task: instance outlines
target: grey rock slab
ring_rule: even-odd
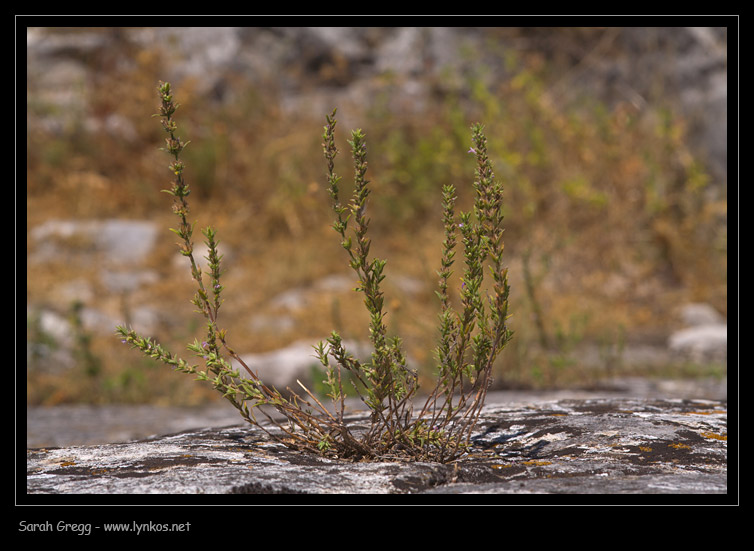
[[[279,349],[259,354],[242,354],[241,358],[252,371],[259,376],[264,383],[275,387],[282,391],[289,386],[298,392],[301,390],[296,381],[300,380],[306,384],[311,384],[312,373],[323,372],[323,367],[315,352],[313,341],[301,340]],[[345,341],[343,345],[349,353],[359,358],[368,357],[368,348],[366,344],[353,341]],[[233,369],[238,369],[242,377],[248,376],[246,371],[238,361],[232,360]],[[330,346],[326,344],[326,348]]]
[[[402,472],[401,465],[394,463],[350,463],[294,452],[263,437],[264,433],[245,427],[228,427],[185,432],[132,443],[30,451],[29,473],[27,489],[29,493],[108,493],[147,494],[268,493],[272,494],[363,493],[393,493],[396,488],[412,486],[411,477],[424,472],[431,476],[436,466],[429,464],[414,464],[410,472]]]
[[[81,260],[89,261],[92,254],[102,254],[107,262],[117,265],[131,265],[142,263],[152,251],[158,234],[158,228],[155,223],[147,220],[131,220],[109,219],[107,220],[49,220],[31,230],[30,235],[36,246],[32,259],[39,262],[58,260],[70,260],[74,253],[84,254]]]
[[[727,324],[718,324],[716,325],[702,325],[686,328],[675,332],[668,338],[668,346],[672,352],[700,363],[706,363],[712,361],[727,362]]]
[[[685,325],[689,327],[711,325],[726,325],[726,319],[715,309],[711,305],[704,303],[689,303],[681,307],[680,312],[680,317]]]
[[[240,422],[238,411],[223,399],[216,403],[194,407],[109,404],[96,406],[81,404],[49,406],[28,406],[26,410],[26,447],[32,448],[103,444],[135,440],[197,428],[229,426]],[[727,398],[726,379],[678,380],[653,380],[641,378],[613,379],[606,388],[586,390],[520,391],[490,391],[487,396],[487,403],[512,405],[569,400],[604,399],[705,399],[724,402]],[[346,413],[350,415],[364,409],[364,403],[356,397],[346,399]],[[417,408],[424,404],[417,400]]]
[[[683,306],[680,310],[680,316],[686,327],[671,334],[668,339],[668,349],[675,355],[698,363],[720,362],[725,363],[727,359],[727,324],[725,318],[711,306],[705,303],[691,303]]]
[[[237,410],[224,400],[219,406],[189,407],[173,407],[153,405],[124,405],[114,404],[102,405],[72,404],[49,407],[26,407],[26,448],[61,447],[108,444],[139,440],[156,436],[214,426],[228,426],[239,422],[240,418]]]
[[[253,354],[245,354],[241,356],[244,362],[267,384],[282,389],[295,384],[296,379],[302,378],[307,379],[312,369],[322,365],[315,355],[312,343],[305,341],[297,341],[284,348],[265,353]],[[233,368],[238,370],[243,377],[248,375],[239,362],[233,359]]]
[[[236,426],[193,430],[127,443],[27,450],[27,494],[222,494],[227,493],[308,494],[521,493],[630,493],[653,494],[684,493],[727,494],[727,403],[711,400],[593,399],[487,406],[483,411],[468,454],[453,463],[405,462],[348,462],[288,449],[255,426]],[[365,423],[365,414],[352,417],[351,423]]]

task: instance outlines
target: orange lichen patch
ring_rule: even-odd
[[[673,443],[675,444],[670,444],[670,447],[672,447],[676,449],[691,449],[691,447],[687,445],[680,443]]]
[[[514,465],[506,464],[494,464],[496,465],[492,465],[491,468],[496,469],[503,469],[512,467]]]
[[[550,416],[555,417],[565,417],[568,415],[566,414],[560,413],[556,413],[554,414],[550,414]]]
[[[652,448],[651,447],[647,447],[639,446],[639,450],[645,452],[651,452],[652,450]]]
[[[67,466],[71,466],[76,464],[75,461],[67,461],[60,463],[60,466],[64,467]]]
[[[697,411],[683,412],[683,415],[706,415],[721,414],[725,414],[728,412],[724,410],[707,410],[705,411]]]
[[[701,435],[706,438],[714,439],[718,440],[727,441],[727,434],[718,434],[710,432],[705,432],[701,433]]]
[[[527,461],[523,462],[524,465],[531,466],[543,466],[550,465],[553,463],[549,461],[535,460],[529,460],[531,461]]]

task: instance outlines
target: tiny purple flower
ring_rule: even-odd
[[[472,146],[468,151],[467,153],[473,153],[475,154],[476,152]]]

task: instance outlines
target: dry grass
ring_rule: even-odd
[[[512,326],[517,335],[500,362],[499,381],[508,386],[547,384],[548,377],[532,375],[531,362],[539,339],[521,270],[523,254],[530,254],[530,268],[550,340],[561,326],[572,340],[596,342],[667,332],[679,303],[706,300],[726,314],[727,286],[726,186],[711,180],[687,145],[684,120],[668,109],[647,107],[641,113],[624,104],[608,108],[594,101],[552,109],[539,95],[547,72],[538,64],[519,63],[515,78],[490,89],[470,81],[468,95],[438,97],[421,115],[397,118],[373,105],[347,115],[365,130],[369,142],[373,255],[388,259],[386,288],[389,329],[403,335],[409,356],[429,371],[433,365],[438,305],[434,292],[442,242],[441,189],[446,182],[469,190],[473,159],[466,154],[470,121],[485,122],[490,154],[505,187],[507,257],[510,268]],[[321,130],[325,113],[286,118],[264,90],[254,89],[238,77],[228,79],[238,100],[221,106],[195,92],[190,81],[181,82],[181,135],[192,142],[183,154],[192,188],[192,217],[200,228],[212,224],[228,251],[223,325],[239,349],[262,353],[303,337],[315,342],[337,327],[345,338],[366,339],[367,316],[356,292],[316,291],[310,304],[290,314],[293,330],[259,331],[253,319],[282,314],[270,300],[293,288],[316,289],[316,282],[333,274],[349,275],[347,264],[332,228],[321,147]],[[129,297],[131,307],[143,302],[168,312],[159,335],[165,345],[178,351],[199,330],[192,316],[192,285],[187,273],[174,270],[175,249],[169,198],[158,192],[169,185],[164,154],[156,149],[164,137],[153,118],[155,86],[167,64],[160,52],[136,51],[131,66],[99,71],[84,115],[102,120],[114,112],[130,123],[131,135],[110,131],[93,134],[76,125],[54,134],[37,123],[45,113],[44,105],[31,101],[28,108],[27,231],[50,218],[138,218],[155,220],[163,230],[150,265],[161,281]],[[28,403],[56,403],[72,401],[151,401],[195,403],[210,399],[213,392],[164,370],[146,366],[136,354],[128,354],[111,336],[93,334],[91,348],[103,365],[96,377],[83,377],[79,367],[64,372],[29,370]],[[67,312],[71,304],[60,298],[60,283],[80,279],[92,285],[91,305],[116,316],[123,311],[119,297],[109,296],[98,280],[96,267],[64,263],[31,266],[27,280],[27,305]],[[400,277],[409,277],[419,289],[401,290]],[[581,372],[559,376],[560,381],[579,380]],[[469,208],[471,194],[459,197],[460,208]],[[344,186],[350,185],[350,170],[343,168]]]

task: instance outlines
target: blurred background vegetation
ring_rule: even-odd
[[[153,221],[159,230],[154,249],[143,269],[157,276],[129,293],[112,293],[102,282],[99,264],[76,261],[75,255],[41,261],[33,260],[38,242],[27,238],[27,399],[29,404],[136,402],[195,405],[216,399],[212,390],[145,359],[117,342],[111,330],[141,304],[161,312],[151,333],[174,352],[184,353],[186,343],[203,334],[202,318],[192,313],[193,288],[186,265],[177,266],[170,197],[158,191],[170,186],[163,132],[156,117],[158,79],[172,82],[178,103],[178,135],[191,142],[184,153],[192,214],[198,229],[213,224],[226,251],[225,300],[220,321],[239,352],[266,352],[303,339],[315,343],[335,328],[347,339],[367,340],[368,317],[357,292],[332,292],[324,282],[352,275],[332,225],[321,140],[325,114],[338,106],[338,165],[347,197],[352,171],[347,140],[351,127],[364,129],[368,145],[372,253],[387,260],[385,285],[389,331],[403,337],[409,355],[427,382],[432,378],[438,304],[434,294],[442,244],[441,188],[451,182],[459,189],[459,209],[471,207],[474,160],[468,152],[472,122],[483,122],[497,176],[505,185],[506,251],[510,271],[512,327],[516,334],[496,366],[496,388],[557,388],[592,385],[619,375],[679,377],[725,375],[725,366],[629,361],[631,346],[664,346],[670,332],[679,327],[678,306],[703,301],[727,315],[727,176],[695,138],[697,114],[681,104],[671,73],[660,69],[681,64],[685,49],[699,44],[659,32],[652,40],[636,41],[631,29],[581,28],[495,28],[458,30],[451,63],[444,65],[425,55],[419,68],[396,64],[364,62],[400,29],[363,29],[360,55],[353,55],[335,39],[309,44],[303,31],[245,29],[235,51],[236,63],[208,65],[205,73],[185,69],[206,46],[191,44],[192,29],[29,28],[37,54],[27,57],[27,235],[48,220],[136,219]],[[55,312],[73,336],[64,342],[39,322],[45,312]],[[244,68],[242,55],[267,57],[274,66],[264,77]],[[281,297],[295,289],[312,289],[306,300],[281,314]],[[60,348],[67,352],[67,368],[54,366]],[[725,52],[727,35],[718,29],[712,35]],[[95,310],[104,316],[93,324],[85,314]],[[638,63],[659,57],[665,65]],[[611,86],[613,79],[636,87]]]

